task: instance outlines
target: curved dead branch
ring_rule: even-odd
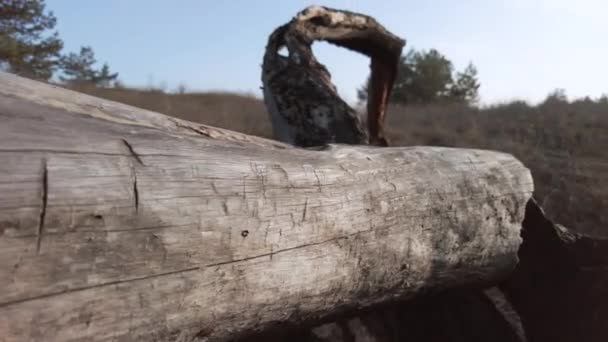
[[[398,63],[405,41],[391,33],[371,17],[352,12],[316,6],[311,6],[300,12],[288,23],[276,29],[269,38],[263,63],[262,79],[264,86],[264,98],[270,113],[277,139],[301,146],[314,146],[331,143],[388,145],[383,133],[383,127],[388,99],[393,86]],[[325,41],[369,56],[371,60],[371,82],[368,91],[368,130],[363,128],[355,111],[339,97],[328,70],[314,58],[311,47],[313,41]],[[280,55],[281,48],[287,48],[288,56]]]

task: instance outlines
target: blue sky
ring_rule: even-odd
[[[260,65],[268,35],[275,27],[286,22],[301,9],[312,4],[352,10],[372,15],[391,31],[407,40],[407,46],[422,49],[436,48],[454,62],[456,69],[461,69],[471,60],[479,69],[482,103],[489,103],[519,99],[535,102],[542,99],[554,88],[564,88],[570,97],[590,96],[594,98],[608,92],[608,18],[608,2],[603,0],[462,0],[392,1],[352,0],[311,2],[296,0],[227,1],[185,0],[108,0],[88,1],[46,0],[47,6],[58,18],[57,28],[65,44],[66,51],[77,51],[82,44],[92,46],[99,61],[108,63],[125,84],[135,86],[165,85],[169,91],[184,83],[190,91],[223,90],[251,93],[260,96]],[[356,90],[366,79],[369,63],[367,58],[318,42],[314,47],[319,60],[328,67],[341,94],[352,103],[356,98]]]

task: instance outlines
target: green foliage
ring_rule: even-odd
[[[395,102],[413,104],[423,104],[443,102],[458,102],[475,103],[478,98],[479,83],[475,66],[471,62],[463,72],[454,73],[452,62],[435,49],[418,51],[412,49],[408,53],[401,57],[391,97],[391,101]],[[358,96],[361,101],[367,100],[367,84],[365,86],[358,90]]]
[[[0,68],[10,72],[34,79],[49,80],[60,67],[62,71],[61,80],[68,83],[89,83],[105,87],[111,86],[116,80],[118,73],[111,73],[108,65],[104,64],[100,70],[94,69],[95,59],[93,51],[90,47],[82,47],[79,54],[71,53],[61,57],[63,43],[54,29],[57,21],[52,12],[45,12],[45,0],[0,0]]]
[[[94,83],[99,86],[106,87],[112,86],[115,83],[118,76],[118,73],[110,73],[108,64],[104,63],[101,69],[93,80],[93,84]]]
[[[62,56],[61,61],[62,71],[65,76],[58,77],[64,82],[70,83],[89,82],[95,77],[95,71],[93,70],[93,66],[96,62],[92,48],[88,47],[81,47],[79,54],[73,52],[66,55]]]
[[[59,77],[61,81],[71,84],[77,84],[88,83],[104,87],[111,86],[117,79],[118,73],[111,73],[107,64],[103,64],[102,68],[99,70],[94,69],[94,64],[97,62],[94,55],[93,48],[84,46],[86,47],[81,47],[79,54],[69,53],[61,58],[62,75]]]
[[[423,51],[411,53],[410,62],[407,62],[407,56],[405,66],[412,70],[405,75],[411,75],[411,80],[401,76],[397,78],[399,88],[397,88],[396,96],[401,95],[405,101],[410,103],[414,102],[429,103],[436,102],[448,96],[450,92],[449,86],[452,82],[452,73],[453,67],[451,62],[436,50],[431,50],[428,52]],[[402,94],[398,94],[400,89]]]
[[[457,101],[462,101],[468,103],[474,103],[478,101],[478,91],[480,87],[480,84],[477,78],[477,70],[475,66],[471,63],[469,63],[463,72],[457,72],[455,80],[451,85],[450,90],[450,98]]]
[[[45,13],[45,5],[44,0],[0,0],[0,61],[2,68],[17,74],[32,78],[45,80],[50,78],[58,65],[60,53],[64,43],[58,38],[57,32],[52,32],[56,24],[56,19],[52,12]]]

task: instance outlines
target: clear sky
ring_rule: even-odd
[[[223,90],[261,94],[260,67],[267,38],[274,28],[286,22],[304,7],[314,4],[355,11],[372,15],[391,31],[407,40],[407,46],[422,49],[436,48],[454,62],[456,69],[461,69],[471,60],[479,69],[482,103],[520,99],[537,102],[554,88],[564,88],[570,97],[590,96],[594,98],[608,92],[608,0],[433,0],[402,1],[343,0],[311,2],[296,0],[224,0],[105,0],[91,1],[47,0],[47,7],[59,18],[57,27],[68,51],[77,51],[81,45],[92,45],[99,62],[107,62],[125,84],[135,86],[166,85],[169,91],[183,83],[191,90]],[[356,90],[365,80],[368,73],[368,62],[366,58],[336,47],[318,43],[313,46],[319,60],[328,67],[341,94],[352,103],[356,98]]]

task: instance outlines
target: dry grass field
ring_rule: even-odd
[[[522,102],[507,103],[481,109],[468,107],[464,105],[391,106],[389,116],[388,132],[392,145],[434,145],[498,150],[514,154],[532,170],[536,184],[536,197],[551,217],[561,224],[585,233],[608,236],[608,101],[581,100],[572,102],[553,99],[536,106],[530,106]],[[260,136],[272,137],[271,127],[263,102],[252,96],[223,93],[199,93],[171,94],[156,90],[137,90],[133,89],[81,87],[77,90],[97,96],[151,110],[188,120]]]

